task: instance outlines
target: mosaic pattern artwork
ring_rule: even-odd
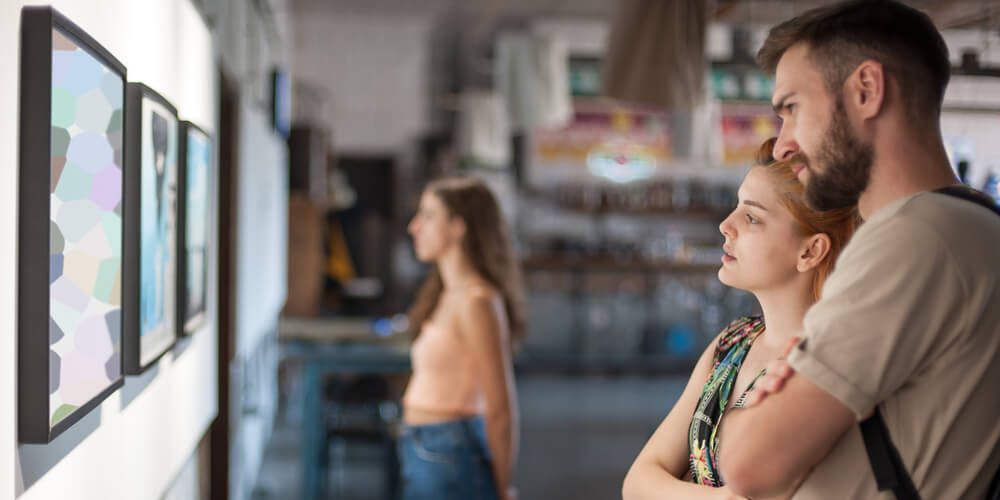
[[[157,101],[144,96],[141,108],[141,198],[140,233],[140,364],[145,367],[173,344],[176,334],[175,329],[176,273],[175,269],[177,176],[178,170],[177,147],[178,123],[175,115]]]
[[[186,187],[185,254],[186,262],[185,291],[185,320],[184,331],[188,334],[193,333],[204,321],[206,312],[207,260],[210,215],[209,176],[212,158],[211,143],[209,137],[194,127],[187,127]]]
[[[50,295],[49,354],[49,422],[51,428],[97,396],[121,377],[122,227],[122,175],[124,84],[123,79],[70,38],[55,28],[52,33],[50,233],[49,284]]]

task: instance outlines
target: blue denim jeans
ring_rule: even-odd
[[[492,470],[491,459],[485,435],[485,426],[482,417],[473,418],[426,425],[404,426],[399,441],[399,453],[402,477],[402,500],[498,500]]]

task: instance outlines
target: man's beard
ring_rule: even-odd
[[[837,96],[832,121],[824,135],[824,139],[814,158],[805,160],[810,174],[805,187],[806,202],[814,209],[822,211],[848,207],[856,205],[862,193],[868,186],[874,154],[871,145],[863,143],[852,134],[844,108],[842,97]],[[819,169],[809,168],[810,163]]]

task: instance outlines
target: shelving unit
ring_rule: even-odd
[[[721,155],[673,128],[693,126],[694,118],[624,104],[574,91],[573,103],[580,116],[564,130],[527,134],[521,145],[521,215],[516,226],[523,253],[522,264],[529,295],[529,336],[516,362],[521,370],[600,373],[668,373],[689,371],[706,343],[735,315],[751,313],[756,306],[749,294],[728,289],[716,280],[722,241],[717,228],[736,204],[736,190],[750,167],[760,121],[772,119],[769,101],[759,99],[767,85],[753,64],[728,63],[713,65],[729,92],[714,104],[690,111],[701,117],[706,112],[719,119],[719,130],[702,131],[723,142]],[[633,178],[610,175],[591,164],[594,154],[601,160],[618,160],[627,173],[653,161],[656,165]],[[571,73],[585,76],[600,66],[600,59],[576,58],[570,61]],[[658,141],[643,132],[662,126],[669,139]],[[610,147],[616,140],[634,144],[636,149]],[[607,133],[607,142],[594,137],[602,131]],[[691,144],[672,143],[691,139]]]
[[[693,369],[696,360],[688,357],[682,357],[643,355],[625,358],[601,356],[557,355],[544,355],[525,353],[519,353],[515,358],[515,368],[522,373],[568,375],[644,375],[648,376],[663,375],[686,375]]]
[[[527,273],[538,271],[559,271],[579,273],[598,272],[629,273],[635,273],[650,277],[656,273],[667,274],[701,274],[715,272],[719,270],[720,264],[698,263],[686,263],[640,259],[628,257],[624,258],[607,256],[543,255],[536,255],[522,259],[522,269]]]
[[[524,349],[517,358],[519,369],[536,372],[607,374],[672,374],[690,370],[704,346],[729,319],[728,314],[748,314],[753,304],[740,292],[728,289],[714,281],[720,263],[689,263],[605,255],[535,254],[521,260],[529,290],[530,330]],[[715,310],[716,324],[706,326],[704,313]],[[738,313],[719,304],[738,302]],[[716,283],[711,291],[700,289],[708,283]],[[674,290],[671,294],[663,294],[664,289]]]

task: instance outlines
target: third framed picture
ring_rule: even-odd
[[[180,154],[178,216],[177,327],[178,335],[192,335],[206,322],[207,310],[209,236],[211,228],[213,199],[212,193],[213,155],[212,139],[205,131],[192,123],[183,120],[180,130]]]

